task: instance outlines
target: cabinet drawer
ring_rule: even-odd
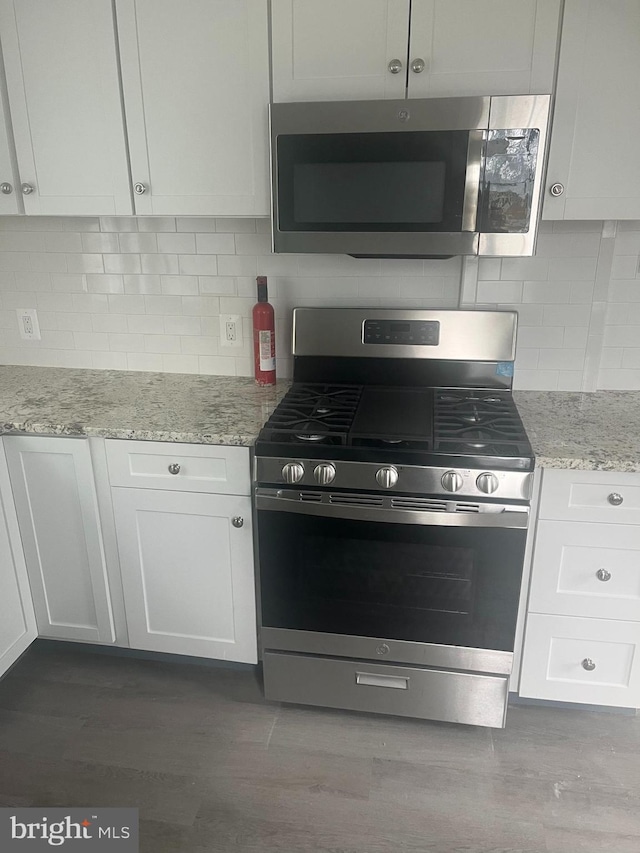
[[[540,613],[607,618],[640,621],[640,526],[541,521],[538,526],[535,545],[529,610]]]
[[[631,524],[640,524],[640,473],[613,473],[597,471],[567,471],[546,469],[544,473],[539,515],[542,519]]]
[[[640,627],[637,623],[599,619],[528,614],[521,672],[520,695],[526,697],[580,703],[634,708],[640,706],[640,665],[639,661]]]
[[[263,656],[265,698],[278,701],[430,719],[440,719],[475,725],[504,727],[508,692],[508,677],[425,669],[364,661],[345,660],[266,651]]]
[[[105,444],[111,485],[116,486],[227,494],[250,495],[250,465],[248,448],[226,446],[119,440],[107,440]]]

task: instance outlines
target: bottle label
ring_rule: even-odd
[[[259,330],[259,365],[261,371],[271,371],[275,370],[275,359],[272,350],[272,332],[269,330]]]

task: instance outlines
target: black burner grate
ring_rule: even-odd
[[[289,443],[326,444],[333,445],[347,443],[347,437],[362,391],[361,386],[342,386],[318,384],[301,384],[292,386],[265,425],[261,436],[262,440]]]
[[[434,428],[434,449],[443,453],[466,454],[480,454],[494,456],[517,456],[530,454],[530,446],[522,422],[509,392],[454,389],[438,389],[435,393]]]

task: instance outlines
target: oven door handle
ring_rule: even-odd
[[[509,508],[497,505],[489,505],[491,510],[476,512],[462,512],[436,511],[351,504],[335,504],[323,501],[304,501],[294,497],[295,493],[285,493],[278,495],[276,491],[258,488],[256,492],[256,510],[289,512],[333,518],[401,524],[490,528],[527,528],[529,517],[529,507],[521,506]]]

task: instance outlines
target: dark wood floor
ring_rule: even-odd
[[[147,853],[250,853],[314,851],[325,853],[513,853],[640,853],[640,717],[515,705],[511,708],[505,731],[266,704],[254,673],[90,654],[65,646],[53,650],[35,646],[0,684],[0,806],[137,806],[141,813],[141,850]]]

